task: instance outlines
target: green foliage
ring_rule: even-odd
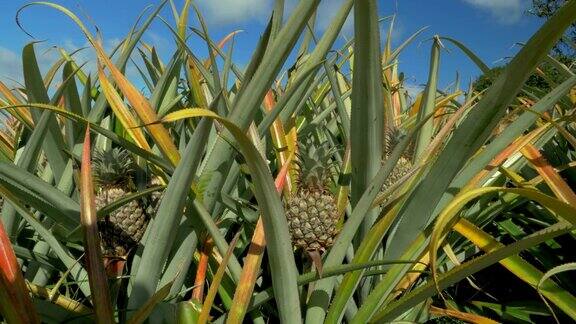
[[[562,73],[552,65],[548,63],[544,63],[539,66],[539,72],[531,75],[529,77],[525,84],[529,87],[540,91],[544,93],[551,91],[555,84],[559,84],[563,79]],[[497,66],[492,68],[487,72],[478,77],[473,83],[473,87],[474,91],[480,92],[485,90],[491,86],[504,70],[506,66]],[[563,55],[559,55],[554,57],[556,59],[567,66],[571,66],[572,60],[568,57]]]
[[[329,148],[327,143],[320,144],[317,148],[313,142],[300,143],[301,150],[301,154],[298,155],[297,164],[300,172],[298,181],[300,186],[321,189],[328,185],[333,172],[334,164],[331,160],[331,157],[334,152],[334,148]]]
[[[425,322],[438,315],[436,306],[459,313],[459,318],[532,321],[558,319],[562,321],[575,320],[576,282],[570,272],[574,237],[576,134],[574,120],[576,78],[569,53],[547,56],[567,28],[572,33],[576,2],[535,2],[544,17],[554,14],[507,65],[490,68],[461,41],[435,35],[431,50],[428,84],[413,103],[408,98],[402,74],[401,51],[424,30],[417,31],[397,48],[392,48],[393,17],[378,19],[377,1],[343,1],[328,28],[320,34],[313,33],[320,0],[300,1],[288,17],[283,0],[276,0],[270,21],[244,71],[232,60],[234,32],[220,41],[212,39],[201,12],[188,0],[180,9],[174,2],[164,0],[151,12],[146,10],[113,53],[107,53],[78,16],[58,4],[39,2],[24,5],[59,11],[78,26],[97,55],[95,75],[65,50],[44,76],[40,71],[32,42],[22,52],[24,86],[11,88],[0,79],[0,107],[11,123],[0,127],[0,171],[1,221],[6,230],[3,248],[13,250],[19,262],[15,269],[30,283],[19,295],[32,296],[36,309],[27,308],[46,322],[111,321],[102,315],[103,302],[92,299],[97,267],[106,266],[110,290],[101,285],[100,296],[110,294],[116,323],[213,321],[219,323]],[[115,230],[97,232],[98,217],[115,215],[122,224],[132,204],[154,202],[147,228],[136,235],[128,256],[96,258],[99,232],[108,242],[117,237]],[[437,82],[442,72],[442,43],[454,45],[485,73],[474,82],[471,93],[437,90]],[[166,62],[154,46],[141,43],[142,36],[169,2],[174,22],[162,17],[173,37],[176,50]],[[134,185],[113,202],[106,201],[95,215],[87,190],[87,160],[80,162],[81,153],[92,153],[93,172],[99,185]],[[341,45],[337,37],[354,6],[355,38]],[[200,37],[211,50],[206,58],[187,45],[189,37]],[[505,273],[511,291],[488,285],[495,273]],[[24,310],[21,301],[2,294],[0,304]],[[14,272],[0,255],[0,281]],[[314,251],[313,264],[292,246],[296,245]],[[194,10],[201,29],[188,28]],[[379,36],[382,23],[390,28],[383,43]],[[139,78],[125,73],[128,66],[137,68]],[[519,307],[530,296],[539,296],[530,305]],[[93,138],[91,144],[83,136],[88,127]],[[454,321],[443,316],[430,322]],[[25,29],[26,21],[19,16],[18,23]],[[300,168],[290,168],[296,158]]]
[[[538,17],[547,19],[553,16],[559,8],[561,8],[568,0],[532,0],[532,8],[527,12]],[[576,22],[565,32],[565,37],[559,43],[555,45],[554,52],[558,55],[564,55],[573,58],[576,53],[576,49],[574,46],[576,38]]]
[[[134,172],[135,172],[132,158],[130,157],[130,153],[126,150],[119,148],[115,148],[107,150],[95,150],[93,157],[94,178],[97,183],[102,186],[127,185],[127,182],[131,181]]]

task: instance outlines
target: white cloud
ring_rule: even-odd
[[[0,79],[7,84],[12,86],[15,83],[23,83],[23,73],[21,52],[16,52],[8,48],[0,46]],[[35,46],[36,58],[40,69],[43,74],[55,63],[59,55],[54,48],[41,44],[36,44]]]
[[[266,21],[268,19],[272,9],[272,0],[198,0],[202,12],[205,17],[207,22],[213,24],[231,24],[254,20]]]
[[[4,47],[0,47],[0,79],[4,80],[8,80],[13,79],[17,81],[21,81],[21,77],[22,65],[20,57],[15,53],[9,49]]]
[[[274,1],[270,0],[198,0],[203,15],[207,22],[211,24],[218,24],[222,25],[240,23],[251,21],[256,21],[265,22],[269,19],[273,9]],[[325,31],[345,0],[325,0],[320,3],[316,20],[316,28],[321,31]],[[286,0],[285,5],[284,18],[287,19],[300,0]],[[353,30],[353,14],[352,10],[343,28],[344,34],[351,35]]]
[[[318,6],[315,26],[317,30],[322,32],[326,30],[341,7],[345,0],[325,0],[320,2],[320,5]],[[342,29],[342,33],[347,37],[352,36],[354,27],[353,24],[353,9],[352,9]],[[285,19],[289,18],[293,10],[296,6],[300,0],[287,0],[285,7]]]
[[[501,23],[508,24],[512,24],[518,22],[521,18],[524,12],[528,5],[528,0],[463,0],[466,2],[480,9],[488,11],[489,13]]]
[[[320,32],[325,32],[332,22],[334,18],[341,8],[345,0],[325,0],[320,3],[318,8],[316,20],[316,30]],[[354,9],[352,8],[341,30],[341,34],[349,39],[354,36]],[[392,38],[396,40],[402,38],[405,34],[405,29],[402,23],[399,19],[396,19],[392,33]],[[388,35],[390,19],[388,19],[380,23],[380,34],[383,39]],[[297,4],[298,0],[289,0],[286,5],[288,10],[286,15],[290,14],[294,6]],[[382,6],[379,2],[378,7]]]
[[[317,18],[317,28],[321,31],[326,30],[331,23],[334,17],[338,12],[345,0],[325,0],[327,1],[322,1],[318,9]],[[353,15],[353,8],[350,12],[348,17],[342,28],[342,32],[346,37],[350,37],[353,35],[354,23]]]
[[[0,46],[0,79],[8,85],[13,86],[17,83],[23,83],[23,73],[21,51],[15,52],[14,50]],[[81,45],[71,40],[65,40],[59,46],[69,54],[74,52],[73,57],[77,64],[82,66],[82,70],[87,74],[91,74],[94,81],[97,71],[96,56],[94,51],[87,42]],[[43,76],[61,57],[58,48],[43,43],[39,43],[34,45],[36,57],[40,70]],[[109,53],[120,43],[119,39],[114,38],[104,41],[104,49]],[[126,73],[130,79],[140,76],[132,64],[128,64]],[[53,87],[60,82],[62,73],[58,72],[52,84]],[[82,50],[75,52],[76,50],[82,48]]]

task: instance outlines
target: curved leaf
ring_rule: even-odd
[[[204,109],[184,109],[165,116],[161,121],[166,122],[171,122],[187,118],[202,117],[208,117],[218,121],[228,128],[238,143],[239,147],[245,158],[252,177],[254,193],[263,219],[266,238],[268,245],[270,264],[274,289],[278,294],[277,301],[282,321],[288,323],[301,323],[299,296],[297,286],[297,272],[292,250],[292,246],[288,231],[288,227],[282,203],[276,191],[273,179],[269,169],[258,151],[240,128],[230,121]]]
[[[104,267],[97,224],[97,220],[95,200],[92,175],[90,153],[91,147],[89,126],[86,129],[82,155],[80,196],[81,200],[81,219],[84,235],[84,245],[87,258],[88,272],[88,278],[92,294],[91,296],[97,323],[114,323],[114,314],[110,298],[110,293],[108,287],[108,279]]]

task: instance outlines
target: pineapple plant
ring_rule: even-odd
[[[97,54],[98,78],[91,78],[71,53],[55,63],[46,76],[40,74],[32,43],[24,48],[25,84],[11,89],[0,84],[0,106],[31,118],[22,120],[16,146],[0,140],[0,191],[8,200],[0,216],[0,250],[11,252],[11,260],[0,259],[0,302],[0,321],[37,324],[36,313],[45,322],[170,322],[198,318],[198,322],[350,323],[407,321],[424,323],[431,317],[453,314],[491,323],[481,315],[495,313],[463,295],[457,282],[489,265],[501,262],[521,279],[529,279],[528,289],[538,298],[533,282],[564,261],[535,254],[537,240],[564,248],[559,256],[568,255],[571,241],[564,238],[574,228],[557,222],[555,217],[568,209],[535,173],[545,171],[568,193],[573,182],[570,138],[557,144],[550,133],[571,126],[575,98],[561,93],[574,85],[571,73],[551,95],[534,105],[540,94],[529,95],[526,107],[541,114],[554,107],[547,120],[527,110],[500,139],[481,147],[503,112],[495,108],[507,107],[524,80],[546,53],[535,50],[551,42],[576,14],[576,2],[567,2],[567,10],[522,48],[511,64],[506,82],[498,82],[482,97],[462,95],[455,88],[439,91],[432,72],[426,96],[411,104],[405,97],[398,57],[401,48],[393,49],[389,38],[385,47],[378,47],[380,25],[375,1],[345,1],[324,34],[312,26],[319,1],[300,1],[290,17],[283,15],[279,0],[269,27],[241,79],[230,54],[224,48],[229,37],[219,43],[203,32],[207,44],[218,44],[218,58],[197,57],[180,40],[171,62],[164,62],[154,45],[140,39],[161,8],[132,31],[111,58],[87,28],[83,28]],[[91,173],[96,175],[95,195],[98,209],[128,197],[141,188],[166,182],[171,185],[170,196],[157,192],[129,202],[99,220],[100,233],[90,231],[79,246],[78,228],[87,227],[86,216],[94,216],[84,184],[89,172],[82,173],[80,181],[75,181],[71,166],[85,150],[78,151],[87,120],[92,132],[116,149],[97,152]],[[414,153],[408,147],[386,180],[378,170],[407,130],[417,132],[414,140],[426,147],[432,139],[441,141],[422,173],[402,185],[404,199],[395,199],[397,183],[411,175]],[[456,205],[461,199],[443,199],[457,187],[462,194],[475,194],[466,186],[494,155],[507,159],[506,171],[474,180],[477,188],[504,185],[488,197]],[[542,283],[542,296],[575,320],[573,292],[571,277],[558,275]],[[271,182],[284,179],[284,163],[293,149],[295,133],[313,135],[316,141],[299,144],[297,183],[284,189],[284,181]],[[520,188],[565,207],[558,210],[512,194],[507,176],[516,174],[535,186]],[[337,49],[335,40],[354,6],[356,39]],[[171,3],[182,41],[190,38],[189,0],[180,10]],[[350,158],[342,158],[342,178],[335,184],[330,161],[338,160],[333,147],[346,147]],[[143,247],[137,261],[124,268],[146,230],[154,235],[154,242]],[[538,147],[524,150],[536,158],[525,158],[506,149],[525,140]],[[552,165],[533,165],[539,153],[566,158]],[[443,211],[455,212],[456,225],[445,226],[436,220]],[[125,73],[127,63],[137,67],[142,77],[134,84]],[[179,208],[165,208],[159,222],[151,222],[162,199]],[[421,107],[427,117],[437,108],[445,111],[426,123],[413,112]],[[56,118],[38,120],[37,109],[50,109]],[[520,272],[538,267],[537,279],[527,277]],[[260,157],[270,157],[279,152],[275,167]],[[136,50],[143,57],[144,68],[132,57]],[[103,270],[95,256],[104,249]],[[438,243],[450,249],[440,249],[432,238],[445,233]],[[440,56],[433,55],[431,65],[436,72]],[[325,254],[326,276],[323,280],[321,252]],[[216,112],[221,115],[216,123],[205,123]],[[387,206],[374,196],[382,189]],[[546,133],[523,136],[536,127]],[[306,252],[317,271],[307,269]],[[450,301],[433,295],[446,290]],[[375,134],[386,135],[385,148]],[[293,256],[294,250],[303,251],[300,261]],[[543,302],[537,312],[545,322]],[[213,112],[182,107],[216,108]],[[417,129],[427,125],[429,137]],[[435,268],[448,273],[434,277]],[[224,69],[213,63],[225,59]],[[277,218],[283,208],[288,219]],[[289,193],[282,202],[277,192]],[[440,47],[439,38],[435,38],[433,50]],[[284,66],[295,66],[288,72],[279,70]],[[36,308],[21,302],[26,297]],[[262,104],[270,113],[261,114]],[[290,61],[298,51],[297,63]],[[513,258],[528,253],[530,258]],[[150,171],[163,177],[149,177]],[[320,139],[332,140],[322,146]],[[400,126],[386,121],[402,121]]]
[[[148,214],[141,200],[133,200],[107,215],[99,224],[99,228],[101,235],[101,246],[105,256],[118,257],[125,257],[131,249],[135,247],[142,238],[148,222]],[[96,198],[96,206],[98,210],[134,192],[135,188],[133,179],[135,171],[133,161],[128,152],[122,149],[116,148],[109,150],[97,150],[94,154],[94,171],[95,181],[98,186]]]
[[[332,151],[325,144],[318,147],[311,143],[304,145],[302,154],[298,156],[297,165],[299,169],[299,175],[297,181],[297,191],[285,201],[286,214],[293,245],[308,252],[323,252],[332,245],[337,232],[338,213],[335,197],[328,188],[332,165],[328,162]]]

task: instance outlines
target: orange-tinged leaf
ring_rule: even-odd
[[[35,311],[14,252],[11,243],[1,220],[0,221],[0,313],[8,323],[40,323]]]
[[[244,264],[239,282],[236,288],[231,308],[229,310],[226,324],[238,323],[242,323],[251,299],[256,281],[258,277],[258,273],[261,265],[263,254],[266,246],[266,242],[263,222],[261,217],[259,217],[254,232]]]
[[[92,301],[94,308],[97,323],[114,323],[114,315],[110,299],[107,278],[103,263],[97,224],[97,217],[92,176],[91,168],[90,147],[91,149],[89,127],[87,127],[83,146],[81,170],[81,186],[80,190],[81,210],[81,225],[83,229],[84,237],[84,245],[87,263],[87,269]]]
[[[180,159],[179,153],[167,129],[161,123],[157,123],[158,119],[156,112],[154,111],[149,102],[123,74],[112,62],[105,52],[100,44],[92,41],[91,43],[96,50],[98,58],[110,71],[113,78],[121,91],[130,103],[140,119],[146,126],[152,137],[162,153],[168,158],[173,165],[176,165]]]
[[[240,235],[239,231],[232,240],[226,253],[223,258],[221,263],[216,273],[213,278],[212,282],[201,310],[198,320],[197,324],[204,324],[208,322],[209,316],[210,311],[217,293],[218,288],[225,273],[229,260],[232,255],[237,242]]]
[[[286,134],[286,139],[287,145],[289,150],[295,154],[298,152],[298,148],[297,143],[298,142],[297,135],[297,130],[293,123],[289,129],[289,130]],[[296,189],[297,171],[293,171],[293,174],[290,180],[291,180],[292,190]]]
[[[0,148],[6,152],[4,153],[12,158],[13,158],[14,152],[14,147],[15,145],[13,136],[4,130],[0,130]]]
[[[98,64],[98,75],[103,92],[114,113],[125,129],[134,140],[138,146],[149,151],[150,151],[150,147],[141,128],[139,128],[138,122],[132,114],[127,108],[117,92],[104,74],[101,64]]]
[[[386,116],[386,125],[393,123],[396,127],[400,126],[400,117],[402,112],[401,101],[401,95],[400,91],[396,90],[397,91],[391,91],[389,95],[390,97],[390,107],[387,107],[386,113],[390,114],[390,117]],[[400,83],[398,76],[398,64],[393,64],[391,69],[386,69],[385,72],[389,71],[390,76],[385,78],[386,82],[390,83],[390,89],[397,89]],[[384,57],[383,59],[383,65],[385,64]]]
[[[409,111],[409,116],[417,116],[420,108],[423,95],[423,92],[421,92],[417,94],[413,104]]]
[[[563,136],[573,148],[576,148],[576,137],[573,136],[565,127],[561,125],[552,118],[548,112],[542,112],[544,113],[539,113],[542,119],[543,119],[547,121],[554,127],[558,130],[559,134]]]
[[[234,31],[225,36],[218,44],[218,48],[223,48],[227,42],[231,40],[235,35],[241,32],[243,32],[243,30],[238,30]],[[211,64],[211,60],[210,59],[206,59],[204,62],[204,64],[207,69],[210,68]],[[213,48],[213,52],[214,56],[217,56],[218,54],[217,50]]]
[[[207,100],[206,99],[201,82],[203,78],[196,65],[197,63],[190,57],[188,57],[187,62],[186,69],[188,84],[192,96],[194,100],[200,107],[205,109],[208,108]]]
[[[249,249],[244,264],[239,282],[235,292],[233,302],[226,321],[227,324],[236,323],[242,323],[250,302],[261,264],[266,242],[263,222],[261,217],[259,217],[253,235]],[[282,167],[275,180],[276,191],[282,192],[290,165],[295,154],[292,153]]]
[[[206,275],[210,256],[212,252],[213,246],[213,242],[209,239],[204,242],[201,252],[200,250],[200,257],[198,263],[197,268],[194,285],[194,289],[192,290],[191,299],[192,301],[202,303],[205,287]]]
[[[422,155],[422,157],[426,157],[421,159],[420,165],[422,165],[436,156],[437,153],[441,146],[451,133],[453,129],[459,120],[465,115],[466,111],[470,108],[470,103],[462,107],[451,116],[434,137]]]
[[[395,292],[390,296],[390,299],[395,299],[405,291],[409,289],[424,272],[428,266],[430,259],[430,254],[425,251],[424,252],[418,263],[415,264],[412,269],[412,272],[408,272],[398,284],[395,288]]]
[[[282,166],[275,180],[275,186],[278,193],[281,193],[284,187],[287,183],[286,183],[288,172],[290,171],[290,167],[296,153],[292,152],[288,156],[285,162]]]
[[[434,123],[435,127],[439,127],[438,126],[442,120],[442,117],[446,115],[447,113],[447,109],[445,108],[449,107],[450,102],[455,99],[459,96],[462,95],[462,91],[458,91],[458,92],[453,93],[446,96],[437,101],[435,107],[434,119]]]
[[[439,308],[434,306],[430,306],[430,313],[434,315],[447,316],[451,317],[465,321],[469,323],[478,324],[495,324],[500,323],[486,317],[475,314],[463,312],[456,310]]]
[[[570,187],[540,152],[540,151],[531,144],[527,144],[521,151],[524,156],[529,160],[532,165],[541,176],[550,188],[559,199],[573,206],[576,206],[576,195]]]
[[[294,152],[294,146],[290,147],[288,144],[287,136],[284,130],[284,127],[280,119],[276,119],[270,128],[271,138],[272,136],[272,141],[277,152],[278,162],[279,163],[278,167],[282,167],[288,161],[288,157]],[[264,107],[268,112],[272,111],[276,103],[275,102],[273,92],[269,90],[264,99]],[[290,194],[292,187],[292,180],[294,177],[292,174],[292,169],[289,169],[286,175],[287,181],[286,185],[284,190],[286,194]]]
[[[14,95],[5,84],[1,81],[0,82],[0,92],[8,102],[12,104],[13,105],[17,105],[22,103],[14,96]]]
[[[549,126],[545,125],[540,127],[521,137],[512,143],[495,157],[492,160],[488,165],[471,180],[464,189],[472,188],[478,185],[481,179],[482,179],[504,162],[507,159],[545,131]]]
[[[28,108],[21,108],[17,109],[7,109],[11,114],[19,120],[24,123],[29,127],[32,128],[34,123],[32,117]],[[5,84],[0,81],[0,92],[8,102],[12,105],[17,105],[21,104],[21,103],[8,88]]]

